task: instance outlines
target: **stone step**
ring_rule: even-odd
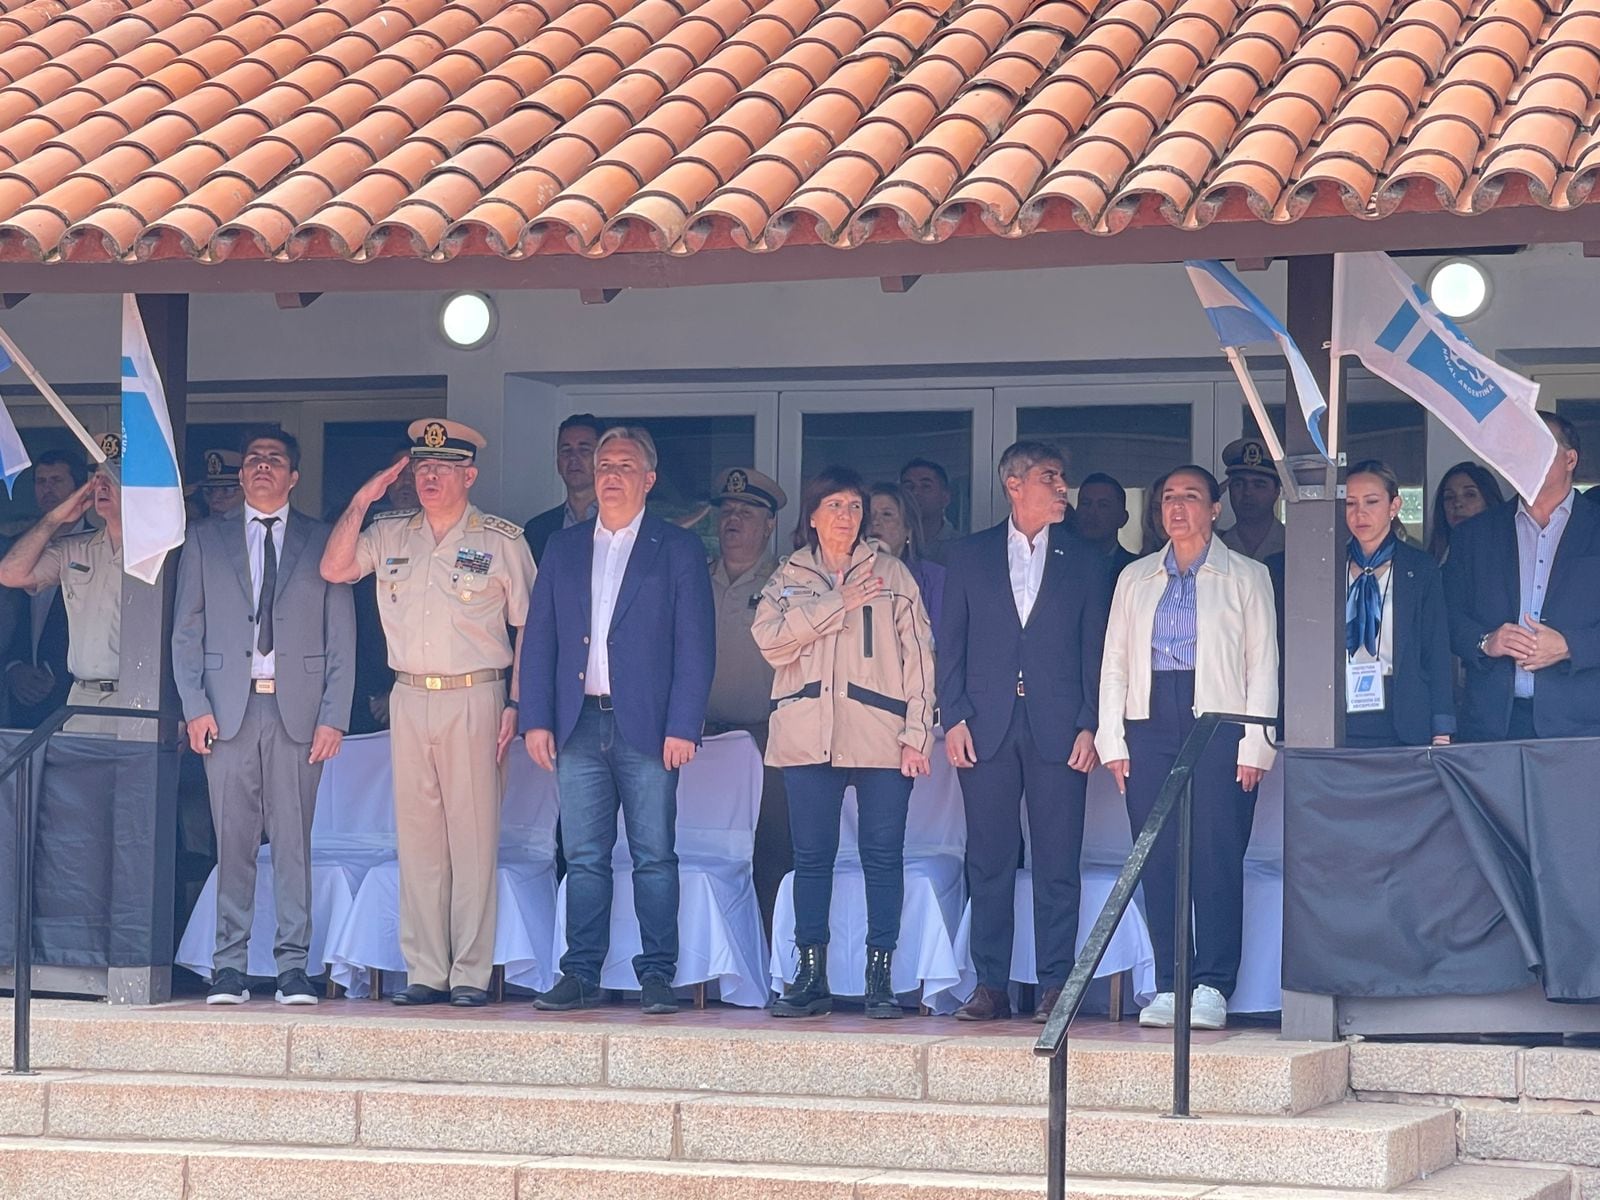
[[[150,1146],[122,1142],[0,1137],[0,1200],[233,1200],[248,1196],[293,1195],[298,1200],[388,1200],[397,1195],[471,1196],[476,1200],[825,1200],[1008,1200],[1043,1194],[1042,1177],[722,1163],[645,1163],[613,1159],[332,1148],[209,1146],[173,1142]],[[1387,1195],[1423,1200],[1566,1200],[1571,1186],[1565,1173],[1457,1165]],[[1373,1192],[1268,1188],[1202,1183],[1144,1183],[1073,1176],[1068,1183],[1068,1200],[1376,1200]]]
[[[806,1095],[1034,1106],[1046,1102],[1047,1063],[1032,1054],[1033,1026],[990,1036],[951,1036],[945,1032],[859,1035],[784,1028],[697,1029],[690,1013],[677,1024],[638,1026],[568,1018],[504,1019],[505,1009],[487,1010],[499,1019],[351,1015],[348,1010],[295,1015],[268,1008],[218,1013],[171,1007],[134,1011],[74,1002],[44,1001],[34,1011],[33,1066],[42,1069],[154,1072],[320,1080],[388,1080],[652,1089],[705,1093]],[[1248,1033],[1196,1044],[1192,1062],[1192,1106],[1200,1112],[1294,1114],[1341,1099],[1347,1088],[1347,1048],[1339,1045],[1282,1042],[1266,1033]],[[1069,1101],[1084,1108],[1159,1108],[1171,1101],[1170,1045],[1083,1039],[1070,1043]]]

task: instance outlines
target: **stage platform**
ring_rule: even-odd
[[[34,1005],[34,1076],[0,1076],[0,1197],[4,1200],[233,1200],[293,1195],[298,1200],[359,1200],[417,1195],[486,1200],[975,1200],[1044,1194],[1046,1067],[1031,1051],[1038,1027],[1025,1019],[974,1026],[939,1017],[875,1023],[856,1013],[793,1023],[719,1005],[654,1019],[625,1004],[574,1014],[540,1014],[520,1000],[477,1010],[407,1010],[356,999],[291,1010],[266,1000],[222,1010],[192,999],[148,1009],[49,999]],[[1518,1089],[1527,1078],[1600,1081],[1600,1052],[1499,1047],[1289,1043],[1263,1027],[1195,1034],[1194,1121],[1170,1120],[1171,1035],[1126,1022],[1086,1021],[1075,1027],[1069,1067],[1069,1196],[1083,1200],[1358,1200],[1384,1194],[1438,1200],[1573,1200],[1574,1170],[1469,1162],[1482,1147],[1529,1149],[1550,1131],[1461,1115],[1471,1106],[1515,1112],[1530,1102]],[[0,1033],[10,1037],[9,1000],[0,1005]],[[1536,1055],[1565,1054],[1558,1071]]]

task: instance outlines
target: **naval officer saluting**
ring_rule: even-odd
[[[331,582],[354,582],[376,571],[379,611],[396,680],[390,708],[400,879],[400,934],[410,985],[392,998],[396,1004],[477,1006],[487,1003],[496,921],[496,863],[503,781],[499,765],[516,730],[516,672],[535,568],[521,527],[472,506],[467,495],[477,476],[476,453],[487,444],[483,436],[459,422],[426,418],[410,425],[412,466],[420,508],[383,512],[362,532],[363,517],[408,464],[401,458],[362,486],[335,527],[322,560],[322,575]],[[515,650],[506,626],[516,628]]]

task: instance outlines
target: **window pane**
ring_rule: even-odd
[[[1020,407],[1017,416],[1018,439],[1036,439],[1060,444],[1069,454],[1069,479],[1076,484],[1092,473],[1108,474],[1126,488],[1130,518],[1118,535],[1123,545],[1134,552],[1142,551],[1142,522],[1149,485],[1167,471],[1192,460],[1191,411],[1187,405]]]
[[[926,410],[847,413],[806,413],[803,418],[801,478],[809,478],[831,464],[850,467],[861,473],[868,484],[898,481],[903,464],[916,457],[939,463],[948,474],[952,498],[946,516],[958,530],[970,530],[971,508],[972,412],[960,410]]]

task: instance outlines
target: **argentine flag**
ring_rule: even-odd
[[[32,465],[12,418],[0,399],[0,475],[3,479],[9,497],[12,493],[14,484],[17,477]],[[12,366],[12,359],[0,348],[0,373]]]
[[[180,479],[166,399],[133,294],[124,294],[122,309],[122,429],[121,500],[125,573],[153,585],[168,551],[181,545],[185,535],[185,513]]]
[[[1535,409],[1540,385],[1505,368],[1476,349],[1463,332],[1434,306],[1423,291],[1383,252],[1338,253],[1335,258],[1331,354],[1357,356],[1368,369],[1418,401],[1441,420],[1471,451],[1501,473],[1526,501],[1533,501],[1557,452],[1556,442]]]
[[[1326,458],[1328,453],[1318,423],[1328,406],[1307,362],[1286,329],[1250,290],[1243,285],[1219,260],[1187,260],[1184,265],[1221,345],[1225,348],[1239,348],[1254,344],[1275,343],[1287,360],[1294,386],[1309,433],[1319,452]]]

